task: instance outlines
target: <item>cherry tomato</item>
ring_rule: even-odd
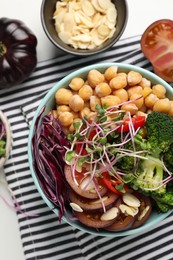
[[[115,187],[117,187],[123,183],[118,180],[116,180],[112,179],[108,172],[105,172],[103,173],[102,174],[103,177],[101,178],[102,182],[108,189],[114,193],[118,194],[122,194],[124,192],[122,192]],[[129,189],[128,188],[128,187],[125,183],[123,186],[124,191],[125,190]]]
[[[135,130],[139,128],[142,128],[145,124],[145,116],[135,116],[131,118],[133,126]],[[117,132],[129,132],[129,127],[130,119],[128,118],[126,118],[123,123],[117,130]]]
[[[96,130],[92,130],[89,134],[88,140],[89,138],[90,142],[96,134],[97,133]]]
[[[76,146],[75,150],[77,154],[84,155],[88,155],[88,153],[86,149],[84,148],[86,147],[84,142],[82,141],[78,141],[76,144]],[[92,141],[93,138],[96,134],[96,130],[92,130],[89,134],[88,139],[90,141]]]
[[[82,141],[81,143],[80,141],[76,143],[75,152],[78,154],[83,155],[87,155],[88,154],[87,150],[86,150],[84,145]]]
[[[146,57],[152,63],[154,71],[157,75],[161,77],[168,82],[173,82],[173,28],[173,21],[171,20],[165,19],[161,19],[151,24],[145,31],[142,36],[141,41],[141,47],[142,51]]]

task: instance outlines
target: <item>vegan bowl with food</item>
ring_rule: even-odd
[[[64,78],[54,86],[40,103],[33,120],[29,137],[29,162],[32,175],[38,190],[47,204],[57,215],[57,221],[62,219],[71,225],[86,232],[103,236],[123,236],[137,233],[151,227],[162,220],[172,212],[173,200],[172,162],[173,130],[173,94],[172,87],[153,73],[135,66],[118,63],[108,63],[88,66],[74,72]]]

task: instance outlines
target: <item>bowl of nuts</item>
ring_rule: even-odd
[[[136,66],[118,63],[107,63],[88,66],[73,72],[64,78],[48,91],[37,109],[31,125],[28,144],[28,154],[31,173],[36,186],[41,195],[51,210],[61,219],[80,230],[97,235],[114,237],[130,235],[150,229],[173,212],[172,203],[173,196],[172,187],[172,162],[173,140],[173,90],[171,86],[153,73]]]
[[[51,0],[53,1],[43,0],[41,8],[41,19],[43,28],[50,41],[58,48],[68,53],[76,55],[85,56],[99,53],[109,48],[118,41],[125,29],[128,17],[128,9],[126,0],[117,1],[119,0],[110,1],[112,0],[89,0],[85,1],[81,0],[63,1]]]

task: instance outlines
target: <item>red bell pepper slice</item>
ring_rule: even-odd
[[[139,129],[137,128],[142,128],[145,124],[146,119],[145,116],[135,116],[131,118],[132,123],[135,130]],[[117,132],[129,132],[129,130],[130,118],[126,118],[122,124],[117,130]]]
[[[109,174],[108,172],[104,172],[103,174],[102,172],[102,176],[101,180],[104,185],[111,191],[114,193],[115,193],[120,195],[124,193],[122,192],[115,187],[119,185],[123,183],[119,180],[113,180]],[[129,188],[128,187],[125,183],[123,186],[123,187],[125,191]]]

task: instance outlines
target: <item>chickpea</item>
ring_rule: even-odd
[[[127,103],[129,104],[125,104],[121,106],[121,109],[126,111],[130,112],[131,115],[135,115],[137,113],[138,109],[136,105],[132,103]]]
[[[103,83],[98,84],[95,89],[95,92],[98,97],[103,97],[108,95],[111,94],[111,89],[109,85],[105,82],[101,82]]]
[[[136,115],[139,116],[143,116],[147,117],[147,114],[141,111],[137,111]]]
[[[134,86],[129,88],[128,87],[127,92],[130,99],[131,95],[133,95],[135,93],[141,94],[142,96],[142,87],[140,86]]]
[[[88,107],[84,107],[79,113],[81,119],[82,118],[85,116],[87,117],[90,113],[91,111]]]
[[[148,95],[144,100],[144,102],[147,108],[152,109],[155,103],[158,99],[158,97],[152,93]]]
[[[149,94],[153,93],[152,92],[152,88],[150,87],[144,87],[142,91],[142,94],[145,99]]]
[[[95,96],[91,96],[90,99],[90,107],[92,111],[98,111],[96,110],[96,106],[97,104],[101,105],[100,99],[99,98]]]
[[[93,94],[93,89],[88,85],[83,85],[80,89],[78,93],[79,95],[84,101],[88,101]]]
[[[144,100],[143,96],[139,95],[141,94],[135,93],[132,95],[131,94],[130,100],[134,100],[133,103],[134,104],[138,107],[139,110],[142,106],[144,102]]]
[[[60,121],[63,126],[66,127],[72,124],[73,120],[73,116],[72,113],[68,112],[62,112],[61,114],[60,112],[59,119]]]
[[[76,77],[77,78],[73,78],[70,83],[69,86],[72,90],[77,91],[84,85],[84,80],[82,78]]]
[[[152,88],[153,94],[154,94],[160,99],[165,98],[166,91],[165,87],[160,84],[156,84],[158,85],[154,85]]]
[[[124,89],[120,89],[113,91],[113,93],[112,94],[118,97],[119,97],[120,101],[123,102],[127,101],[128,99],[128,95],[127,91],[123,88]]]
[[[170,102],[168,98],[163,98],[165,99],[160,99],[156,101],[153,107],[153,111],[156,111],[165,113],[169,113],[169,111],[171,107],[171,106]]]
[[[125,73],[118,73],[117,76],[112,79],[109,84],[111,88],[115,90],[116,88],[116,90],[118,89],[125,88],[127,85],[127,77]]]
[[[87,77],[88,83],[92,88],[95,88],[97,84],[98,85],[100,83],[105,81],[105,79],[104,75],[97,70],[90,70]]]
[[[139,84],[140,83],[142,79],[142,75],[139,73],[134,71],[130,71],[127,75],[127,81],[129,86],[133,86]]]
[[[91,122],[96,121],[97,114],[96,113],[96,112],[91,111],[89,115],[88,116],[88,121]]]
[[[108,82],[115,77],[116,77],[118,68],[116,67],[118,66],[111,66],[107,69],[106,70],[104,74],[105,78]]]
[[[71,90],[63,88],[60,88],[55,94],[55,100],[58,105],[68,105],[69,103],[70,98],[74,95],[73,94]]]
[[[58,106],[57,107],[57,115],[59,116],[61,112],[70,112],[71,109],[70,108],[68,105],[60,105]]]
[[[149,87],[151,88],[151,81],[145,78],[142,78],[142,79],[139,84],[142,88]]]
[[[142,107],[140,109],[141,112],[146,113],[147,109],[146,105],[143,103]]]
[[[173,118],[173,101],[170,101],[170,108],[169,113]]]
[[[70,98],[69,105],[71,109],[75,112],[78,112],[82,110],[84,106],[84,100],[78,95],[76,94],[74,95]]]
[[[121,101],[119,97],[117,96],[111,95],[107,95],[109,96],[103,97],[101,98],[101,102],[102,106],[105,105],[108,107],[115,106],[121,103]]]
[[[79,118],[79,112],[69,111],[72,113],[73,117],[73,119]]]

